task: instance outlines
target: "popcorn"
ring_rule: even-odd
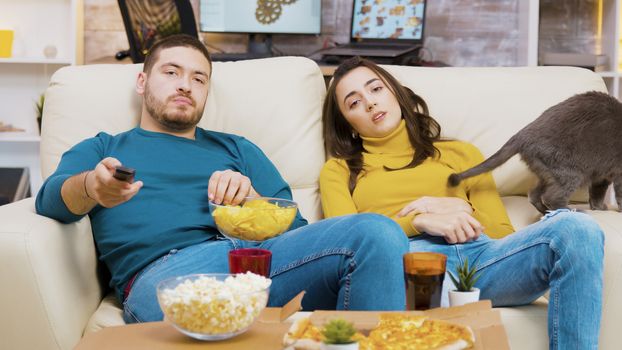
[[[213,211],[212,215],[219,229],[228,235],[238,239],[261,241],[275,236],[285,231],[291,224],[297,212],[296,207],[281,207],[276,204],[270,203],[264,200],[257,199],[244,202],[243,206],[219,206]]]
[[[201,276],[193,280],[189,278],[180,283],[174,288],[165,288],[160,290],[158,295],[163,312],[169,320],[179,327],[189,332],[214,335],[240,332],[249,327],[267,304],[271,280],[259,275],[248,273],[229,276],[222,282],[213,277]]]

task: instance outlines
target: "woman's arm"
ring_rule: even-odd
[[[328,218],[338,216],[358,213],[357,209],[348,188],[349,170],[344,162],[338,160],[333,158],[328,160],[323,167],[320,174],[320,188],[321,200],[324,217]]]
[[[492,173],[488,172],[468,179],[465,182],[467,196],[470,204],[473,209],[473,217],[477,219],[482,225],[486,234],[494,238],[501,238],[515,231],[514,230],[498,192]],[[476,147],[471,145],[466,167],[460,171],[465,170],[482,162],[484,158],[480,151]]]
[[[349,191],[348,183],[349,179],[349,170],[345,162],[335,159],[330,159],[325,164],[320,174],[320,185],[321,199],[324,217],[328,218],[338,216],[358,213],[358,210]],[[400,217],[397,216],[391,217],[402,228],[406,235],[411,236],[419,234],[412,223],[416,213],[412,212]]]
[[[412,212],[421,213],[429,213],[444,214],[456,212],[464,212],[468,214],[472,214],[473,210],[470,204],[466,201],[457,197],[433,197],[425,196],[413,201],[404,207],[397,215],[399,217],[407,215]]]
[[[463,211],[458,212],[446,213],[441,214],[429,213],[417,215],[413,220],[413,226],[417,229],[430,235],[443,237],[448,244],[463,243],[477,239],[483,231],[482,225],[474,218],[469,214]]]

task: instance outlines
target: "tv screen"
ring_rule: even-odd
[[[425,7],[426,2],[423,0],[412,0],[408,1],[398,0],[371,1],[361,0],[355,0],[353,9],[351,37],[355,39],[388,39],[411,40],[422,40],[424,27]]]
[[[200,0],[200,31],[205,32],[240,33],[293,34],[319,34],[321,30],[321,0],[293,0],[283,1],[261,0]]]

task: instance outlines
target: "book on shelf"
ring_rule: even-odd
[[[24,132],[25,130],[20,128],[14,127],[14,126],[10,124],[6,124],[1,121],[0,122],[0,132]]]

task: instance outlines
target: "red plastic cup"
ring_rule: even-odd
[[[232,274],[251,272],[268,278],[270,274],[271,260],[272,253],[269,250],[256,248],[242,248],[229,251],[228,258],[229,256],[229,269]]]

